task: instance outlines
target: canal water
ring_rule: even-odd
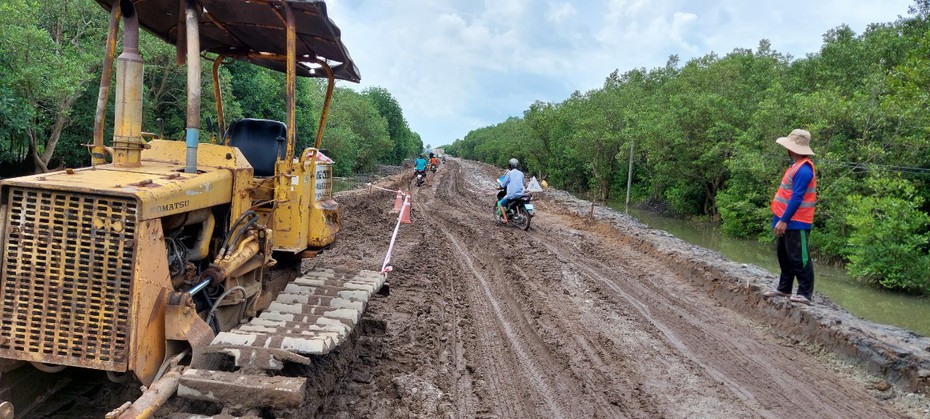
[[[351,189],[358,185],[359,181],[354,178],[334,178],[333,183],[333,193],[339,192]]]
[[[815,293],[822,293],[854,315],[873,322],[892,325],[913,331],[925,336],[930,336],[930,299],[890,292],[860,283],[845,273],[844,269],[815,263]],[[658,216],[650,213],[631,209],[629,214],[641,222],[653,228],[665,231],[687,242],[719,252],[732,261],[756,265],[771,272],[779,272],[773,245],[756,241],[723,237],[718,226],[710,223],[694,223],[684,220]],[[816,230],[811,236],[811,246],[816,247]],[[616,209],[622,212],[621,206]]]

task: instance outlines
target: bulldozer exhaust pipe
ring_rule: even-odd
[[[124,23],[123,51],[117,59],[115,103],[115,119],[113,145],[113,164],[118,167],[137,167],[141,165],[141,151],[144,145],[141,135],[142,112],[143,72],[143,62],[138,50],[139,27],[137,13],[131,1],[124,0],[119,4]]]
[[[200,130],[201,79],[200,44],[198,24],[198,15],[191,0],[187,0],[185,11],[187,71],[187,113],[186,144],[187,148],[185,173],[197,173],[196,164]]]

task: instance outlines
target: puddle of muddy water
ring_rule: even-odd
[[[855,315],[872,322],[892,325],[913,331],[925,336],[930,336],[930,299],[885,291],[859,283],[842,269],[818,263],[815,267],[816,282],[814,292],[820,292]],[[689,243],[719,252],[732,261],[756,265],[771,272],[778,272],[779,270],[772,245],[750,240],[722,237],[718,227],[710,224],[698,224],[678,219],[663,217],[646,212],[631,209],[629,214],[650,227],[665,231]],[[812,245],[816,247],[816,236],[812,236]],[[614,208],[623,211],[622,205]]]

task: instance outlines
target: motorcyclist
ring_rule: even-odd
[[[508,171],[503,177],[500,183],[500,187],[506,190],[506,194],[499,202],[499,210],[502,214],[506,214],[507,205],[512,201],[521,197],[524,195],[524,183],[525,177],[523,172],[518,169],[519,161],[515,158],[511,158],[508,162]]]
[[[435,170],[439,165],[439,159],[432,153],[430,153],[430,157],[429,164],[430,165],[432,170]]]
[[[415,179],[418,173],[422,173],[425,179],[426,173],[427,161],[424,154],[418,156],[415,162],[415,170],[412,179]]]

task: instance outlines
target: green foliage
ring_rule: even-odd
[[[405,159],[414,157],[423,147],[422,141],[410,129],[403,115],[402,109],[394,97],[384,88],[377,87],[366,89],[363,93],[373,104],[382,118],[386,121],[388,134],[393,145],[393,151],[387,155],[387,161],[394,164],[399,164]]]
[[[284,120],[286,116],[284,84],[285,74],[276,72],[243,62],[237,61],[228,66],[232,77],[232,91],[236,99],[243,110],[243,116],[253,118],[261,118],[279,120]]]
[[[575,93],[559,103],[535,102],[521,116],[472,131],[445,148],[448,154],[489,162],[503,168],[511,156],[520,159],[526,172],[559,187],[590,194],[599,200],[616,200],[624,193],[632,147],[634,197],[663,202],[683,215],[707,217],[719,221],[725,234],[771,239],[769,201],[788,162],[784,150],[773,141],[800,126],[811,131],[817,156],[818,206],[815,221],[820,256],[847,262],[850,273],[887,287],[930,292],[926,283],[930,198],[930,94],[930,1],[916,0],[908,16],[889,24],[875,24],[859,35],[844,25],[826,32],[820,50],[796,61],[771,49],[770,43],[763,39],[755,50],[737,49],[725,55],[710,53],[681,64],[675,55],[662,67],[610,73],[598,89]],[[37,170],[87,164],[85,145],[91,140],[107,15],[93,0],[6,0],[0,3],[0,171],[0,177],[10,175],[10,168],[34,165]],[[409,128],[399,103],[385,88],[373,87],[360,93],[338,86],[325,129],[322,147],[334,158],[338,177],[373,169],[378,163],[397,163],[420,152],[425,142]],[[176,64],[175,49],[143,31],[139,41],[145,62],[143,131],[155,131],[155,118],[163,118],[167,137],[181,139],[186,125],[186,69]],[[243,117],[285,120],[284,75],[237,61],[220,69],[226,124]],[[314,143],[323,104],[325,81],[300,78],[297,85],[296,133],[299,150]],[[202,63],[202,118],[218,119],[209,60]],[[112,136],[112,108],[105,138]]]
[[[38,171],[61,166],[75,167],[89,164],[89,156],[84,145],[91,142],[107,26],[108,14],[94,0],[68,0],[49,2],[33,0],[6,0],[0,5],[0,106],[0,177],[12,175],[11,167],[31,167],[28,163],[35,162]],[[370,170],[378,163],[395,163],[419,150],[422,144],[419,136],[408,128],[400,106],[386,89],[372,87],[364,95],[338,88],[329,118],[331,127],[323,144],[335,158],[339,175],[350,175],[361,170]],[[164,120],[164,133],[168,138],[183,139],[186,123],[186,67],[177,65],[175,48],[145,31],[140,32],[140,49],[145,65],[143,87],[143,131],[157,132],[156,118]],[[238,61],[219,67],[226,125],[243,117],[285,120],[284,74]],[[296,126],[288,128],[296,131],[298,151],[314,144],[323,103],[325,80],[299,78],[296,87]],[[201,68],[201,141],[218,141],[222,133],[207,131],[206,118],[218,121],[218,107],[213,94],[211,60],[205,59]],[[114,90],[111,79],[111,102],[108,107],[104,139],[108,145],[112,136],[112,99]]]
[[[524,120],[519,118],[510,118],[497,125],[469,132],[464,139],[458,141],[447,149],[456,155],[467,158],[485,161],[500,167],[506,167],[509,158],[516,158],[522,162],[523,170],[532,173],[538,169],[534,166],[535,162],[531,157],[531,150],[527,150],[525,144],[528,140],[528,132]]]
[[[31,0],[5,0],[0,6],[0,62],[4,70],[0,74],[0,89],[4,94],[4,122],[12,124],[1,133],[8,142],[2,155],[6,163],[28,159],[35,163],[38,171],[45,171],[54,164],[53,157],[62,133],[71,123],[72,108],[86,86],[99,72],[100,59],[96,57],[106,33],[106,13],[95,13],[99,7],[91,0],[66,0],[50,2]]]
[[[350,176],[355,168],[355,161],[358,157],[359,153],[358,143],[362,141],[351,129],[350,127],[337,125],[326,129],[325,134],[325,139],[326,149],[330,157],[334,159],[333,171],[334,176]]]
[[[500,165],[514,152],[528,156],[527,166],[555,186],[607,200],[625,191],[630,145],[634,150],[633,196],[663,203],[685,216],[703,216],[720,222],[724,234],[772,240],[769,203],[790,160],[774,140],[799,127],[812,132],[818,183],[818,204],[814,227],[817,231],[817,251],[822,258],[849,262],[851,272],[892,288],[925,289],[921,284],[905,282],[905,269],[913,278],[927,277],[926,217],[930,209],[930,112],[930,59],[930,1],[918,0],[911,9],[912,16],[889,24],[873,24],[861,35],[842,25],[825,33],[820,51],[796,60],[774,51],[767,40],[760,41],[757,50],[737,49],[723,56],[711,53],[681,64],[675,55],[663,67],[611,73],[599,89],[574,93],[560,103],[535,102],[519,117],[472,131],[447,149],[460,156]],[[900,171],[913,190],[906,194],[884,194],[864,180],[875,170],[884,178]],[[882,224],[882,241],[899,260],[884,259],[875,252],[878,240],[869,241],[862,228],[869,215],[896,220]],[[876,210],[887,204],[892,216]]]
[[[875,281],[888,288],[930,292],[930,279],[926,276],[930,265],[930,257],[926,253],[930,237],[926,229],[930,223],[930,217],[919,209],[925,200],[917,195],[915,187],[909,182],[898,177],[874,176],[867,179],[866,186],[870,194],[866,195],[856,194],[848,197],[847,202],[850,210],[845,219],[851,229],[845,254],[849,261],[847,268],[851,274],[868,281]]]
[[[817,242],[817,250],[822,255],[831,259],[842,259],[848,248],[847,244],[851,230],[846,220],[851,208],[846,203],[846,198],[856,192],[860,185],[858,180],[848,176],[839,177],[829,183],[824,181],[822,174],[818,182],[818,204],[815,214],[814,228],[819,232]],[[830,166],[822,163],[819,167],[821,173],[828,171]]]
[[[393,144],[388,133],[387,122],[379,113],[374,103],[366,96],[345,88],[337,88],[334,94],[333,103],[323,143],[330,151],[332,158],[337,161],[347,161],[336,167],[336,176],[344,176],[353,173],[371,171],[377,163],[385,161],[392,157]]]
[[[15,95],[11,87],[0,84],[0,163],[20,162],[24,159],[28,150],[26,142],[20,141],[19,137],[24,135],[24,127],[28,126],[33,117],[34,108],[30,107],[22,100]],[[4,79],[0,79],[1,84]]]

